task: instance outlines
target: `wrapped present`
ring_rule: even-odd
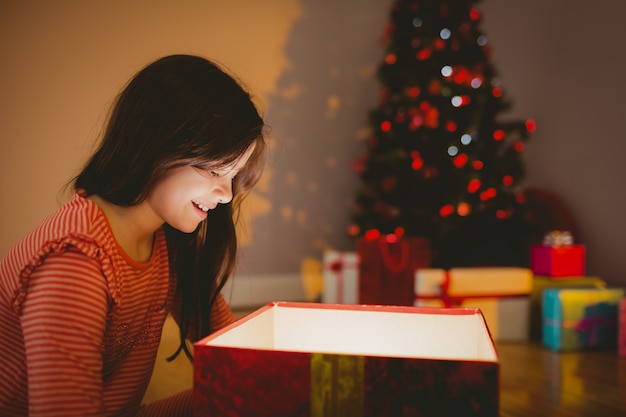
[[[619,328],[618,332],[619,336],[619,355],[626,358],[626,298],[622,298],[622,300],[619,305]]]
[[[567,232],[552,231],[546,235],[541,245],[531,245],[531,250],[530,257],[532,270],[535,275],[548,276],[555,278],[583,276],[585,273],[585,263],[586,249],[584,245],[574,244],[571,235]]]
[[[231,325],[194,344],[194,415],[254,417],[277,416],[372,416],[394,416],[402,409],[414,415],[469,416],[497,416],[499,411],[499,363],[495,346],[479,310],[386,306],[340,305],[305,303],[271,303]]]
[[[593,288],[579,289],[548,289],[543,291],[543,330],[542,341],[544,346],[554,351],[579,350],[589,348],[600,348],[615,347],[617,340],[618,318],[618,306],[624,295],[624,288]]]
[[[497,341],[523,341],[528,340],[529,296],[532,286],[532,274],[529,269],[517,267],[470,267],[466,268],[453,268],[449,270],[431,268],[418,270],[415,275],[415,306],[444,307],[458,307],[477,308],[481,310],[493,338]]]
[[[431,256],[429,243],[427,239],[418,237],[400,238],[393,234],[381,236],[375,239],[370,239],[363,237],[357,240],[356,247],[360,259],[359,272],[359,304],[397,305],[412,306],[414,301],[414,296],[413,292],[415,271],[420,268],[426,268],[430,266]]]
[[[563,277],[557,280],[544,276],[534,276],[532,282],[532,289],[530,294],[529,319],[529,339],[535,341],[541,341],[542,337],[543,315],[542,311],[543,291],[547,289],[584,288],[602,288],[607,285],[603,280],[595,276]]]
[[[357,304],[359,300],[358,297],[358,255],[354,252],[325,251],[323,257],[323,285],[322,302],[334,304]]]

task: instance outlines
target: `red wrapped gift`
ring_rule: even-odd
[[[618,332],[619,342],[619,355],[626,358],[626,298],[622,298],[622,300],[619,305],[619,328]]]
[[[585,275],[585,254],[586,250],[584,245],[576,244],[570,245],[560,245],[556,246],[544,245],[531,245],[531,269],[535,275],[545,276],[549,276],[553,278],[567,277],[569,278],[579,276],[581,277]]]
[[[467,416],[497,416],[499,409],[499,364],[495,347],[479,309],[315,304],[286,302],[269,304],[230,326],[194,344],[194,416],[267,417],[271,416],[310,417],[334,416],[365,417],[408,415]]]
[[[357,240],[356,249],[360,259],[359,272],[359,303],[364,304],[396,305],[411,306],[414,302],[414,283],[415,271],[419,268],[426,268],[430,266],[431,258],[430,246],[427,239],[419,237],[403,237],[399,238],[394,234],[381,236],[376,239],[370,239],[363,237]]]

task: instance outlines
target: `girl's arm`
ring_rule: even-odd
[[[108,304],[106,284],[98,264],[78,251],[71,250],[60,254],[51,254],[31,275],[21,318],[24,337],[28,374],[29,416],[104,416],[102,369],[103,342]]]

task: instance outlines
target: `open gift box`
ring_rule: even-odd
[[[497,353],[483,316],[478,309],[351,305],[274,302],[263,307],[244,318],[196,343],[194,347],[194,416],[311,416],[393,416],[397,415],[444,416],[497,416],[499,409],[499,363]]]

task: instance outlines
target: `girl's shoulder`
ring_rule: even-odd
[[[76,193],[73,198],[50,215],[13,247],[7,253],[0,263],[0,274],[1,280],[0,299],[12,306],[14,311],[18,314],[28,285],[28,279],[33,270],[42,264],[51,253],[61,253],[71,250],[77,250],[87,257],[100,263],[104,274],[112,270],[111,257],[115,247],[111,231],[105,216],[96,204]]]

